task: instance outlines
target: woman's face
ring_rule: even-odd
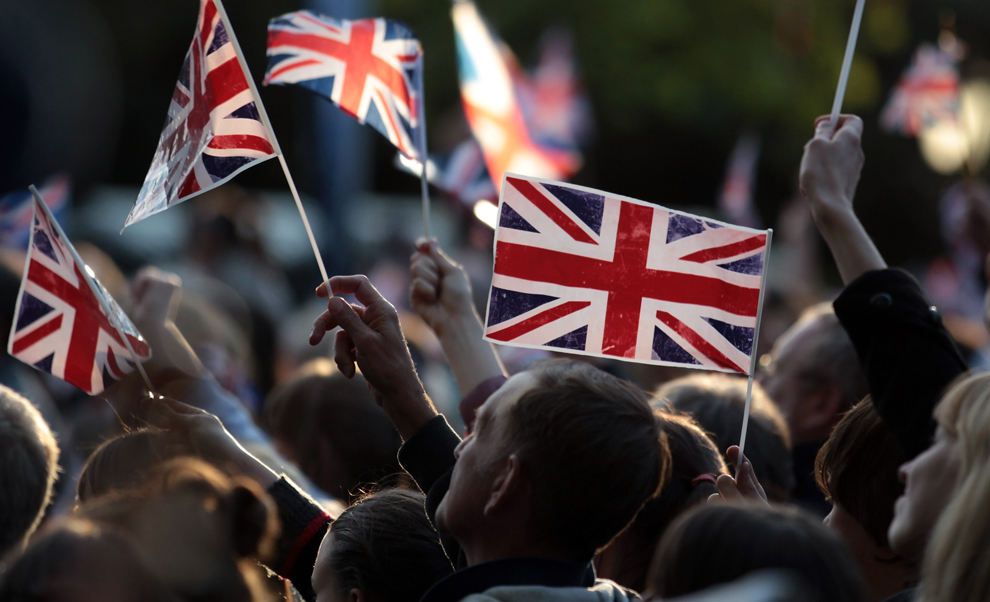
[[[905,487],[904,492],[896,501],[894,518],[888,530],[888,538],[892,549],[908,561],[920,561],[931,532],[943,511],[951,499],[956,485],[960,462],[957,438],[939,425],[934,443],[926,451],[900,467],[898,475]]]

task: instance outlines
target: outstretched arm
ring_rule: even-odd
[[[493,377],[505,375],[505,371],[492,345],[483,340],[484,328],[480,317],[474,307],[469,279],[463,268],[448,257],[439,247],[435,240],[419,239],[416,244],[417,252],[412,255],[410,262],[412,281],[410,296],[411,306],[439,338],[451,370],[462,396],[466,396],[480,384]]]
[[[818,118],[814,137],[806,144],[800,167],[800,186],[802,194],[808,199],[812,214],[819,231],[828,245],[839,270],[843,283],[847,285],[866,272],[887,268],[886,264],[853,210],[853,199],[864,162],[861,140],[863,124],[858,116],[842,115],[835,131],[831,132],[828,115]]]

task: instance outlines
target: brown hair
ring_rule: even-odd
[[[454,571],[440,543],[439,537],[429,520],[424,509],[425,497],[422,493],[401,489],[388,489],[367,495],[343,512],[332,525],[324,545],[329,541],[332,545],[328,560],[336,588],[344,594],[355,588],[362,590],[369,598],[378,602],[401,602],[420,599],[433,584]]]
[[[209,464],[192,458],[179,458],[163,463],[139,488],[100,497],[80,507],[78,514],[99,524],[118,529],[130,536],[149,562],[149,567],[175,591],[186,597],[235,602],[265,599],[258,562],[271,556],[278,531],[278,522],[274,504],[257,483],[242,477],[230,478]]]
[[[157,469],[163,461],[182,455],[192,455],[192,450],[168,448],[163,444],[166,433],[156,428],[144,428],[134,430],[105,441],[87,459],[80,473],[77,485],[77,498],[81,503],[116,490],[131,489],[141,484],[149,475],[151,471]],[[170,449],[169,453],[164,453],[164,449]]]
[[[68,519],[53,527],[46,529],[11,566],[6,572],[0,586],[0,599],[10,602],[94,602],[108,600],[138,600],[150,602],[178,602],[162,582],[145,566],[136,547],[120,534],[91,522],[78,519]]]
[[[675,379],[659,387],[656,392],[657,398],[673,409],[692,415],[711,436],[723,456],[729,446],[738,445],[744,414],[747,385],[746,378],[719,374],[699,374]],[[768,397],[759,384],[754,382],[752,393],[751,412],[745,452],[770,500],[779,502],[788,500],[795,483],[792,463],[790,434],[787,424],[776,405]]]
[[[838,423],[816,457],[815,468],[817,482],[824,494],[840,505],[861,525],[878,546],[887,546],[887,532],[894,515],[894,504],[904,489],[897,476],[898,469],[904,462],[904,455],[896,440],[886,427],[870,399],[866,398],[846,413]]]
[[[642,390],[586,363],[567,360],[550,360],[537,365],[529,371],[538,384],[522,395],[506,414],[506,454],[517,453],[532,482],[533,513],[530,518],[530,529],[571,558],[588,560],[631,522],[646,500],[657,493],[668,469],[670,457],[665,438]]]
[[[265,420],[275,438],[292,446],[294,459],[304,473],[326,492],[341,499],[357,494],[362,484],[378,482],[385,476],[400,471],[396,458],[401,439],[382,409],[373,401],[364,378],[359,374],[352,379],[345,378],[328,359],[323,358],[304,364],[297,376],[274,390],[265,402]],[[322,478],[318,465],[321,445],[331,445],[335,457],[340,459],[344,474],[332,481]]]
[[[713,479],[728,472],[725,462],[713,443],[696,421],[688,414],[657,410],[655,414],[662,423],[669,447],[671,459],[670,470],[659,495],[647,501],[633,523],[601,553],[602,563],[598,565],[598,576],[612,580],[635,591],[644,591],[649,566],[660,538],[676,517],[693,506],[705,503],[710,495],[718,493]]]
[[[6,386],[0,385],[0,466],[0,560],[14,548],[18,548],[38,526],[50,501],[58,469],[59,448],[47,423],[31,402]]]
[[[680,517],[667,531],[660,543],[650,572],[649,583],[656,595],[665,599],[688,594],[716,585],[733,581],[749,573],[765,569],[781,569],[793,571],[802,577],[812,589],[817,591],[821,602],[855,602],[865,600],[865,589],[855,563],[841,540],[818,520],[793,507],[771,507],[751,505],[714,504],[699,506]]]

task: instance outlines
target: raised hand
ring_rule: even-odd
[[[800,188],[803,195],[809,200],[812,213],[816,221],[830,219],[844,213],[851,213],[853,209],[853,200],[865,159],[861,146],[863,123],[859,117],[852,115],[842,115],[833,134],[829,124],[829,115],[817,118],[814,137],[806,144],[800,167]]]
[[[131,316],[135,324],[148,341],[152,349],[152,359],[149,363],[149,368],[155,370],[178,369],[192,377],[201,377],[205,371],[201,363],[174,323],[182,295],[181,280],[177,275],[160,270],[154,267],[146,267],[140,271],[134,279],[131,292],[134,303]]]
[[[335,276],[329,280],[333,295],[354,294],[361,305],[351,304],[339,297],[328,298],[328,310],[316,319],[309,343],[316,346],[328,331],[339,326],[335,343],[335,360],[342,373],[349,378],[353,377],[358,366],[369,384],[374,398],[383,408],[404,440],[410,436],[437,413],[426,393],[415,369],[399,323],[396,310],[375,288],[365,276]],[[328,297],[325,285],[321,284],[316,293],[321,297]]]
[[[743,456],[740,463],[739,447],[734,445],[728,448],[726,454],[735,468],[736,478],[726,475],[720,475],[715,483],[719,493],[710,495],[709,502],[722,501],[732,503],[753,503],[765,505],[769,505],[768,499],[762,486],[757,479],[753,468],[749,460]]]
[[[416,241],[417,252],[410,257],[410,269],[412,280],[410,292],[410,301],[413,309],[439,337],[443,337],[446,330],[462,326],[463,322],[472,320],[480,322],[474,307],[469,279],[463,268],[451,260],[439,247],[435,239],[421,239]]]

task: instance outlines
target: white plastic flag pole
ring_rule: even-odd
[[[328,275],[306,213],[285,160],[257,88],[230,23],[221,0],[214,0],[216,6],[241,67],[245,74],[247,81],[256,103],[261,120],[267,132],[276,153],[302,220],[319,268],[323,281],[326,286],[328,295],[332,294],[330,288]]]
[[[865,4],[865,0],[857,0],[840,74],[839,80],[833,103],[829,127],[834,132],[842,106],[847,86],[851,65],[854,55],[863,14]]]
[[[762,268],[760,290],[752,349],[743,420],[739,444],[739,462],[742,462],[745,446],[751,408],[752,390],[758,358],[757,348],[763,309],[764,296],[766,287],[767,273],[773,230],[768,228]]]
[[[421,190],[425,237],[430,238],[430,204],[428,180],[428,172],[427,137],[425,107],[425,92],[423,82],[424,59],[421,51],[418,60],[418,65],[416,71],[416,86],[418,93],[416,105],[419,124],[418,148],[420,159]]]
[[[45,212],[47,220],[57,231],[62,240],[66,242],[66,246],[84,279],[114,328],[122,340],[130,355],[130,359],[135,365],[143,379],[150,394],[154,399],[157,395],[149,377],[143,367],[139,357],[134,350],[114,311],[107,304],[102,292],[98,289],[89,268],[82,260],[65,234],[60,225],[51,213],[44,200],[35,186],[31,185],[29,189]]]

